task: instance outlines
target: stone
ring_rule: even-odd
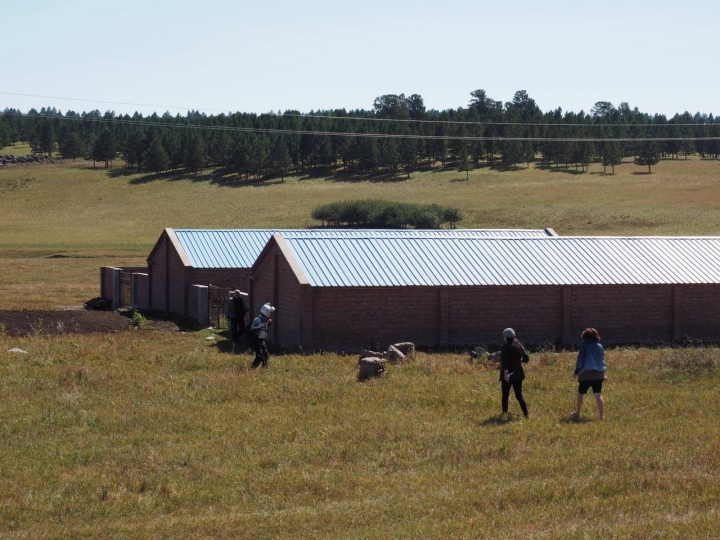
[[[395,364],[406,359],[406,356],[399,350],[394,346],[391,345],[388,349],[386,357],[391,364]]]
[[[377,357],[382,358],[384,355],[384,353],[377,352],[369,350],[362,350],[360,353],[359,360],[361,360],[364,358],[368,358]]]
[[[377,377],[383,374],[385,370],[385,360],[378,357],[368,357],[360,360],[359,365],[358,381],[363,381],[375,377]]]
[[[415,354],[415,344],[411,342],[403,342],[392,345],[397,349],[403,354],[408,357],[414,358]]]

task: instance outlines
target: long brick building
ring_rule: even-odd
[[[688,337],[714,341],[720,339],[720,238],[505,237],[364,235],[349,237],[317,237],[286,232],[273,235],[252,267],[248,278],[253,312],[266,301],[278,307],[270,339],[282,346],[312,349],[345,350],[408,340],[427,346],[497,343],[504,327],[513,326],[524,343],[576,343],[582,330],[590,325],[598,328],[605,342],[659,342]]]

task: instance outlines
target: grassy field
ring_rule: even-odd
[[[573,354],[547,352],[533,353],[525,387],[532,418],[523,420],[512,397],[509,418],[499,417],[500,390],[495,369],[470,363],[460,354],[422,354],[406,365],[391,366],[384,379],[356,383],[356,357],[328,356],[272,356],[269,370],[249,371],[250,356],[226,354],[222,336],[217,345],[204,339],[210,332],[183,334],[132,331],[112,335],[10,338],[0,334],[0,468],[0,538],[628,538],[716,538],[720,526],[719,497],[720,440],[717,421],[718,349],[620,349],[608,351],[609,379],[605,387],[606,421],[597,421],[594,400],[589,399],[581,423],[566,420],[574,405]],[[10,354],[10,347],[20,347],[28,354]]]
[[[6,155],[23,156],[31,154],[32,150],[29,143],[19,142],[14,145],[0,148],[0,155]]]
[[[356,383],[356,357],[273,355],[269,371],[249,371],[250,355],[228,355],[226,339],[206,340],[211,331],[176,333],[139,330],[107,335],[11,337],[0,327],[0,538],[716,538],[720,520],[720,440],[716,415],[720,353],[716,348],[609,350],[610,377],[605,392],[607,421],[596,421],[594,399],[587,400],[585,422],[566,421],[574,405],[573,354],[546,351],[533,354],[525,387],[532,419],[522,420],[511,397],[511,418],[499,418],[499,385],[493,368],[469,363],[464,353],[421,354],[407,365],[393,366],[382,380]],[[697,159],[661,162],[650,176],[630,163],[608,176],[595,164],[587,174],[533,168],[507,172],[484,168],[469,174],[434,170],[403,177],[359,179],[296,177],[254,184],[207,173],[196,178],[126,174],[123,169],[94,170],[85,163],[0,168],[0,309],[45,309],[78,304],[97,295],[100,265],[140,265],[164,227],[314,227],[309,211],[319,203],[367,197],[458,206],[466,215],[459,227],[554,228],[559,234],[719,234],[719,162]]]
[[[0,306],[44,308],[71,304],[97,295],[97,279],[91,275],[101,265],[135,264],[145,258],[164,227],[185,228],[309,227],[319,225],[310,218],[310,211],[318,204],[347,199],[374,198],[421,203],[437,203],[460,208],[466,216],[458,227],[511,228],[553,228],[561,235],[715,235],[720,233],[720,162],[695,158],[684,160],[663,160],[650,176],[630,162],[616,168],[616,175],[603,175],[601,165],[591,165],[588,173],[576,174],[574,170],[544,170],[536,166],[511,172],[487,168],[473,170],[467,182],[464,173],[437,169],[412,174],[412,179],[380,177],[359,178],[292,176],[284,181],[248,182],[207,172],[196,177],[127,174],[125,168],[95,169],[86,162],[0,168],[0,262],[7,270],[0,283],[5,291]],[[34,294],[32,287],[43,288],[43,294]]]

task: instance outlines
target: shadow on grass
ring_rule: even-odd
[[[492,416],[486,419],[480,423],[481,426],[486,427],[499,426],[508,424],[514,422],[520,421],[521,417],[508,412],[507,414],[500,414]]]
[[[578,418],[571,415],[566,415],[568,416],[562,417],[559,421],[563,424],[584,424],[592,422],[590,419],[582,416]]]

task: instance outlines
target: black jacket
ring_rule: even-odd
[[[512,374],[509,380],[523,380],[525,376],[524,370],[522,364],[522,357],[524,353],[524,348],[520,342],[515,338],[512,343],[505,343],[501,349],[500,368],[500,375],[499,380],[504,382],[504,376],[505,370]]]

